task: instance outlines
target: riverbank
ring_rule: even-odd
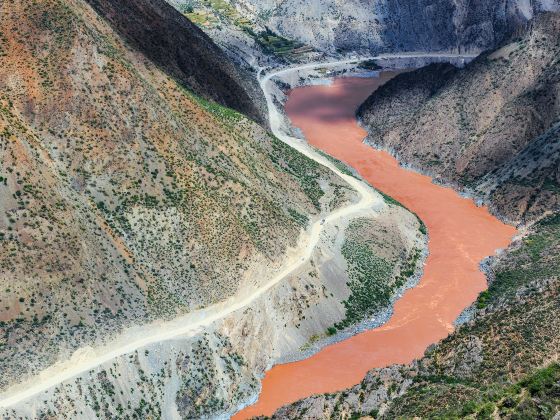
[[[302,131],[309,143],[352,166],[373,186],[396,199],[420,216],[430,231],[430,254],[427,260],[424,275],[418,287],[410,290],[396,303],[393,316],[386,325],[325,348],[311,358],[298,362],[276,366],[266,374],[258,403],[242,411],[234,418],[244,418],[262,414],[269,415],[282,405],[316,393],[332,392],[358,383],[369,369],[397,363],[406,363],[421,356],[427,347],[448,335],[453,329],[453,323],[465,307],[469,306],[486,287],[485,277],[479,268],[480,261],[500,248],[506,247],[515,233],[515,229],[502,223],[491,215],[486,208],[478,207],[452,190],[432,183],[431,178],[402,168],[389,154],[375,150],[361,142],[367,133],[357,125],[354,113],[360,103],[391,76],[385,72],[375,79],[352,78],[338,79],[330,86],[315,86],[298,88],[290,93],[286,106],[287,113],[294,125]]]

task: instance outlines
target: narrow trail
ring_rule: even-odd
[[[262,286],[245,294],[237,294],[217,304],[190,313],[170,321],[153,323],[139,327],[131,328],[109,344],[100,348],[85,347],[77,350],[70,359],[58,363],[46,369],[33,378],[13,386],[0,395],[0,408],[8,408],[38,395],[64,382],[79,376],[116,358],[152,344],[181,337],[193,336],[203,329],[235,312],[248,306],[289,275],[308,262],[319,240],[321,233],[326,226],[355,213],[359,213],[383,202],[382,198],[367,184],[343,173],[327,159],[301,140],[287,135],[281,130],[281,117],[268,93],[267,100],[272,131],[274,135],[310,158],[327,167],[343,179],[356,190],[360,198],[359,202],[340,208],[324,218],[324,225],[319,220],[310,226],[300,239],[297,248],[289,250],[286,263]],[[260,81],[264,91],[268,81],[282,71],[265,76]]]

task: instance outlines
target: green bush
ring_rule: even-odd
[[[335,335],[337,333],[337,329],[334,327],[328,327],[327,330],[327,335],[330,336]]]

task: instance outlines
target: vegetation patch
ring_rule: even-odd
[[[313,48],[298,41],[291,40],[284,37],[267,28],[263,30],[259,30],[253,21],[243,16],[230,4],[223,0],[191,0],[179,6],[179,10],[191,21],[203,29],[221,29],[223,24],[229,24],[243,31],[255,41],[266,53],[275,55],[281,57],[287,57],[293,55],[297,55],[313,51]]]
[[[350,296],[343,302],[346,312],[343,320],[327,330],[327,334],[331,335],[335,333],[335,329],[342,330],[370,316],[389,305],[396,290],[404,285],[407,279],[413,275],[421,252],[417,249],[412,250],[406,258],[400,256],[393,258],[380,256],[379,251],[385,244],[380,245],[375,239],[364,233],[371,229],[377,229],[368,218],[362,218],[351,221],[346,231],[346,239],[342,247],[342,253],[347,263],[347,270],[349,277]]]
[[[560,408],[560,365],[554,363],[540,369],[511,385],[490,384],[482,387],[468,382],[446,377],[417,377],[414,381],[418,384],[414,386],[405,394],[407,401],[405,405],[409,409],[398,410],[398,417],[428,416],[428,418],[444,418],[448,419],[463,418],[489,419],[496,418],[523,419],[552,418]],[[393,403],[393,408],[398,406],[402,399],[397,398]],[[392,413],[387,417],[392,418],[397,413]]]
[[[377,61],[372,59],[373,60],[370,60],[362,61],[359,66],[360,69],[370,70],[371,71],[375,71],[383,69],[383,67],[378,64]]]
[[[366,316],[371,315],[377,310],[390,303],[391,291],[390,283],[393,269],[392,265],[386,260],[375,255],[367,243],[361,243],[357,241],[346,240],[342,248],[342,253],[347,262],[350,281],[348,285],[351,289],[351,293],[347,300],[343,302],[346,310],[345,319],[335,325],[335,327],[341,330],[365,318]]]
[[[275,33],[268,28],[264,31],[262,31],[257,34],[249,28],[245,27],[245,31],[254,38],[257,43],[262,46],[265,51],[271,54],[282,56],[294,53],[296,50],[306,46],[302,43],[297,41],[290,40]]]
[[[317,152],[328,160],[342,173],[346,175],[351,176],[357,179],[358,179],[362,180],[357,176],[355,172],[350,166],[338,159],[318,149],[316,149]]]
[[[289,208],[288,211],[293,220],[299,225],[303,227],[307,226],[309,222],[309,217],[303,214],[302,214],[291,208]]]
[[[275,137],[271,136],[272,139],[273,153],[269,154],[270,158],[275,164],[294,177],[300,184],[302,188],[313,204],[317,209],[321,208],[319,199],[325,194],[319,183],[320,175],[319,169],[322,168],[318,163],[298,152]]]

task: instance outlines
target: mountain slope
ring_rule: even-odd
[[[355,196],[337,176],[271,137],[264,129],[241,114],[195,95],[127,42],[83,0],[49,0],[38,3],[2,2],[0,17],[0,265],[1,269],[0,320],[1,387],[69,356],[77,347],[98,342],[130,325],[168,318],[221,300],[233,294],[249,280],[266,280],[266,267],[277,267],[284,259],[288,247],[293,246],[307,221]],[[179,39],[200,36],[191,26],[187,24],[175,28]],[[218,65],[208,80],[231,80]],[[227,98],[231,91],[221,92],[219,85],[213,87],[218,97]],[[195,82],[203,86],[202,73]]]
[[[558,365],[560,296],[560,217],[556,215],[539,222],[524,239],[519,241],[489,266],[492,281],[488,292],[484,292],[471,310],[470,320],[449,337],[428,350],[423,358],[409,365],[371,370],[360,384],[341,392],[311,397],[280,409],[273,415],[274,419],[299,418],[319,419],[358,418],[365,416],[387,419],[418,418],[488,418],[511,419],[529,418],[556,419],[560,409],[560,369]]]
[[[132,0],[128,1],[110,0],[88,0],[89,4],[134,48],[152,62],[197,94],[238,111],[261,123],[266,123],[264,98],[254,75],[237,68],[210,39],[207,35],[163,0]]]
[[[547,14],[540,17],[530,24],[526,35],[508,42],[496,51],[482,55],[463,70],[454,69],[448,65],[435,65],[399,76],[374,93],[359,110],[360,117],[369,130],[368,142],[390,150],[402,160],[434,175],[439,179],[467,188],[491,203],[499,213],[514,221],[532,220],[546,210],[558,209],[560,202],[558,135],[558,123],[560,119],[560,20],[557,14]]]
[[[203,0],[171,0],[175,4],[184,5],[202,11],[209,5],[220,10],[228,6],[244,19],[261,28],[266,28],[279,35],[330,53],[362,53],[408,51],[478,51],[493,47],[541,11],[560,10],[560,3],[556,0],[513,0],[450,1],[446,0],[377,0],[373,1],[347,0],[315,0],[304,4],[299,0],[226,0],[219,2],[211,2]]]

